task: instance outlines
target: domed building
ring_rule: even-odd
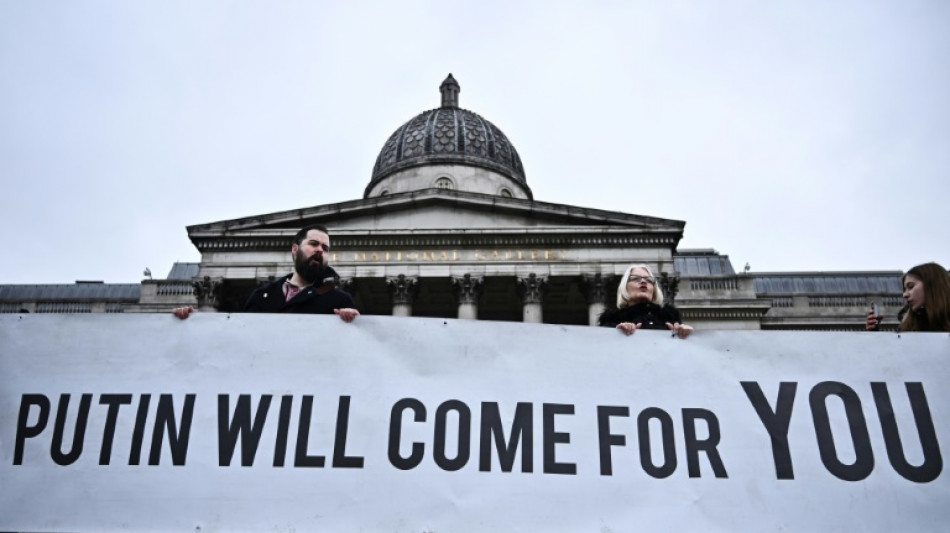
[[[440,85],[441,106],[421,113],[398,127],[381,148],[362,200],[188,227],[189,237],[202,253],[199,276],[213,285],[214,307],[223,310],[239,310],[249,292],[261,282],[289,272],[289,243],[295,230],[312,222],[330,227],[333,247],[331,262],[363,313],[581,324],[590,324],[603,309],[615,278],[632,262],[648,262],[663,272],[674,273],[673,252],[683,233],[684,222],[535,201],[516,147],[495,123],[459,106],[460,86],[451,75]],[[761,308],[750,291],[747,304]]]
[[[377,158],[372,177],[364,195],[367,198],[428,188],[454,189],[513,198],[532,199],[532,193],[526,182],[523,168],[519,155],[510,141],[495,125],[473,112],[458,107],[459,84],[450,73],[440,87],[442,98],[441,107],[421,113],[397,129],[386,142]]]
[[[205,310],[239,311],[249,294],[261,283],[291,272],[290,244],[296,230],[311,223],[323,224],[331,230],[331,263],[363,314],[457,318],[591,325],[605,308],[613,304],[619,277],[631,263],[647,263],[659,274],[666,293],[683,312],[684,320],[700,329],[863,329],[865,307],[871,300],[883,305],[891,317],[900,306],[900,272],[783,273],[735,273],[728,257],[711,250],[678,250],[686,222],[534,200],[516,145],[492,121],[459,106],[460,86],[451,73],[440,86],[441,106],[421,113],[399,126],[382,145],[362,199],[190,226],[187,234],[201,254],[201,262],[176,264],[166,280],[144,280],[140,287],[74,286],[0,286],[0,311],[117,312],[166,312],[176,305],[197,305]],[[88,296],[115,294],[112,300]]]

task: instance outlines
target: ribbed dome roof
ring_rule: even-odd
[[[367,193],[380,180],[394,173],[408,168],[436,164],[453,164],[483,167],[505,175],[521,183],[528,190],[520,156],[503,132],[490,122],[474,112],[458,107],[459,85],[450,74],[440,87],[442,95],[442,106],[419,114],[398,128],[385,143],[377,158],[370,183],[366,189]]]

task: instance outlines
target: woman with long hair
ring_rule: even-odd
[[[950,332],[950,275],[947,270],[937,263],[932,262],[912,267],[902,278],[903,295],[908,307],[908,311],[900,322],[899,331],[913,331]]]
[[[636,264],[627,268],[618,287],[616,309],[605,311],[599,318],[599,325],[605,327],[614,327],[629,336],[639,329],[648,329],[671,330],[680,338],[685,338],[693,331],[692,327],[681,323],[681,314],[676,308],[668,304],[664,305],[664,295],[648,265]]]

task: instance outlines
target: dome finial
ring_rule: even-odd
[[[458,95],[460,91],[460,87],[458,83],[454,78],[450,72],[448,76],[440,86],[440,91],[442,96],[441,103],[441,107],[446,108],[458,108]]]

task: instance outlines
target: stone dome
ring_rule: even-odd
[[[527,185],[521,159],[515,148],[502,131],[489,121],[474,112],[458,107],[459,85],[450,73],[440,87],[442,98],[441,107],[423,112],[399,127],[386,141],[377,158],[370,182],[366,189],[364,197],[386,194],[377,186],[387,178],[412,168],[447,166],[477,167],[493,174],[501,174],[511,185],[501,188],[503,196],[510,194],[510,186],[521,190],[516,196],[533,197]],[[459,189],[467,189],[461,183]]]

